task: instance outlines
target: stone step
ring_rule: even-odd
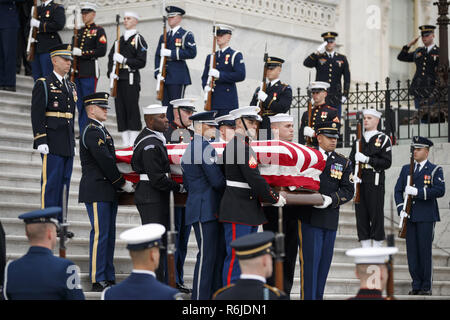
[[[40,155],[38,155],[39,158],[35,161],[25,161],[13,160],[15,159],[10,160],[0,159],[0,168],[5,172],[15,172],[23,174],[31,175],[36,176],[40,176],[42,171],[42,162],[40,159],[39,161]],[[81,179],[81,168],[78,164],[77,165],[78,161],[74,161],[74,165],[72,173],[72,178]],[[33,160],[36,159],[36,155],[32,155]]]
[[[29,93],[27,93],[19,91],[14,92],[12,91],[6,91],[2,90],[1,92],[1,96],[0,100],[3,106],[3,103],[8,103],[8,102],[12,104],[17,103],[19,104],[26,103],[30,106],[31,106],[31,99],[32,95]]]

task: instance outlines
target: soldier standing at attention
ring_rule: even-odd
[[[95,24],[94,20],[96,16],[96,5],[92,3],[86,2],[81,7],[81,11],[83,22],[85,26],[78,30],[78,47],[73,47],[73,53],[74,59],[77,59],[77,69],[75,73],[75,82],[77,89],[77,94],[80,99],[77,103],[79,131],[80,136],[87,122],[87,114],[82,102],[84,96],[95,93],[99,74],[98,58],[105,56],[107,48],[107,41],[106,34],[103,28]]]
[[[352,162],[353,166],[356,166],[356,161],[361,162],[362,166],[360,193],[360,203],[355,205],[356,218],[358,238],[362,247],[381,247],[385,238],[384,225],[384,205],[385,183],[385,170],[391,167],[392,159],[391,140],[386,134],[377,130],[378,124],[381,117],[381,113],[373,109],[363,109],[364,123],[364,132],[362,144],[362,150],[356,151],[357,139],[354,143],[349,157]]]
[[[124,147],[132,146],[142,127],[139,104],[140,86],[140,74],[139,69],[145,68],[147,56],[147,45],[142,35],[136,31],[136,27],[138,23],[139,17],[136,13],[128,11],[124,13],[124,25],[126,30],[120,38],[120,53],[114,51],[115,46],[113,45],[109,54],[108,73],[109,77],[116,77],[116,74],[111,74],[114,63],[118,62],[119,76],[117,87],[117,95],[115,99],[115,106],[117,118],[118,131],[122,133],[122,139]]]
[[[184,29],[180,26],[185,10],[175,6],[168,6],[165,8],[168,18],[168,22],[170,29],[167,36],[167,44],[165,48],[161,47],[163,43],[163,35],[161,35],[158,44],[155,55],[155,79],[160,80],[164,80],[164,96],[162,101],[162,105],[168,106],[167,117],[170,123],[174,120],[174,116],[171,101],[177,99],[183,98],[186,87],[191,84],[191,80],[189,70],[185,60],[195,58],[197,53],[197,49],[193,33]],[[166,74],[165,78],[161,77],[160,62],[162,57],[167,57]]]
[[[325,41],[317,48],[317,50],[306,58],[302,64],[306,67],[316,69],[316,81],[320,81],[329,83],[330,87],[326,101],[328,105],[337,109],[339,119],[341,116],[341,105],[347,101],[350,85],[350,75],[349,64],[345,55],[335,52],[336,43],[335,38],[339,35],[335,32],[326,32],[321,35]],[[344,81],[344,85],[342,88],[342,76]]]
[[[217,44],[219,47],[215,54],[216,58],[216,65],[210,69],[210,55],[207,56],[202,77],[202,87],[206,93],[213,89],[212,98],[211,111],[217,111],[217,117],[227,114],[233,109],[237,109],[239,105],[236,83],[244,80],[246,75],[245,66],[242,53],[231,48],[229,45],[234,28],[230,26],[221,24],[216,25]],[[209,76],[215,77],[215,87],[211,88],[206,84]]]
[[[75,84],[65,78],[70,69],[72,58],[72,49],[70,45],[62,44],[52,48],[50,55],[54,70],[48,75],[37,80],[33,88],[31,106],[31,117],[34,139],[34,148],[41,152],[42,162],[41,193],[41,208],[53,206],[63,207],[62,199],[63,185],[67,186],[68,195],[73,166],[73,159],[75,152],[74,125],[74,117],[77,99]]]

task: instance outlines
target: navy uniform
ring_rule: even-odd
[[[292,102],[292,89],[288,84],[282,83],[278,78],[271,81],[267,80],[266,79],[267,84],[265,93],[267,96],[263,101],[257,98],[261,87],[257,88],[249,105],[257,105],[261,107],[262,111],[262,122],[259,129],[266,129],[267,140],[271,139],[270,121],[268,117],[280,113],[288,113]],[[275,57],[268,57],[267,62],[267,68],[272,69],[277,67],[281,67],[285,60]],[[260,132],[260,140],[265,140],[265,137],[262,137]],[[262,102],[262,107],[260,102],[260,101]]]
[[[26,254],[22,257],[14,261],[10,261],[7,265],[5,270],[4,297],[9,300],[84,300],[84,295],[80,284],[79,269],[74,263],[69,260],[54,256],[50,248],[43,246],[31,246]],[[56,228],[54,238],[56,244],[56,231],[59,227],[57,216],[61,215],[61,207],[50,207],[45,209],[33,211],[20,215],[19,219],[23,219],[26,225],[38,223],[55,224]]]
[[[154,271],[154,267],[150,266],[143,268],[141,263],[140,269],[134,268],[129,276],[117,285],[107,288],[102,292],[101,299],[104,300],[182,300],[180,293],[175,289],[168,286],[158,281]],[[158,250],[161,245],[161,238],[165,231],[165,227],[159,224],[148,224],[125,231],[120,234],[120,238],[127,242],[127,248],[132,255],[132,259],[137,256],[142,259],[141,255],[149,255],[151,250]]]
[[[55,72],[53,72],[47,76],[38,79],[33,87],[31,106],[31,117],[34,139],[34,143],[33,147],[41,153],[42,161],[41,196],[41,208],[45,208],[51,206],[58,206],[62,207],[62,192],[64,183],[67,187],[67,192],[69,192],[69,188],[73,165],[73,161],[75,145],[74,132],[74,119],[77,97],[75,84]],[[65,59],[72,59],[71,45],[63,44],[57,46],[52,49],[51,55],[61,57]]]
[[[139,104],[140,86],[140,74],[139,69],[145,68],[147,57],[147,51],[148,47],[146,42],[142,35],[134,30],[126,30],[124,34],[120,38],[120,52],[115,54],[115,46],[113,45],[109,53],[108,74],[110,78],[113,66],[116,61],[119,68],[119,78],[117,86],[117,95],[115,98],[115,106],[117,118],[118,131],[131,133],[126,142],[124,138],[124,145],[131,146],[142,127]],[[138,19],[138,15],[133,12],[125,12],[123,16],[132,17]]]
[[[194,137],[188,146],[181,160],[181,164],[183,171],[183,182],[188,194],[186,205],[186,225],[192,225],[194,229],[199,251],[197,257],[194,274],[192,300],[207,300],[211,299],[212,295],[218,288],[214,288],[214,275],[221,276],[217,271],[223,266],[223,261],[219,264],[215,255],[220,251],[220,226],[217,219],[221,196],[225,187],[225,180],[220,168],[216,162],[217,158],[216,151],[204,136],[195,133]],[[190,119],[211,126],[215,126],[214,117],[215,112],[209,111],[190,116]]]
[[[360,190],[360,203],[355,205],[358,238],[362,246],[369,245],[372,239],[374,246],[381,246],[382,242],[385,238],[384,223],[384,206],[385,184],[385,170],[390,168],[392,161],[392,147],[390,139],[384,132],[376,131],[365,131],[362,143],[362,148],[359,152],[365,160],[361,165],[362,168]],[[350,155],[350,159],[355,167],[357,157],[356,146],[359,142],[355,139]],[[381,113],[373,109],[365,109],[362,114],[366,115],[368,114],[380,118]]]
[[[77,34],[78,44],[77,48],[74,47],[74,59],[77,59],[77,69],[75,72],[75,85],[76,83],[78,97],[80,98],[77,104],[79,131],[81,133],[88,120],[87,115],[82,102],[83,97],[95,93],[99,74],[98,58],[105,56],[107,48],[107,40],[105,30],[101,26],[91,23],[79,29]],[[96,10],[96,5],[91,3],[84,3],[81,7],[81,14],[87,14]]]
[[[170,124],[174,119],[172,106],[170,101],[177,99],[183,98],[186,87],[191,84],[191,80],[189,70],[185,60],[194,59],[197,53],[197,49],[193,33],[184,29],[178,25],[167,32],[167,44],[165,50],[161,50],[164,43],[163,35],[160,36],[157,48],[155,54],[155,80],[162,71],[160,68],[162,53],[167,57],[166,68],[166,73],[164,81],[164,93],[162,105],[168,106],[167,117]],[[184,16],[185,10],[175,6],[167,6],[165,9],[169,18],[178,15]]]
[[[214,73],[218,72],[219,77],[214,77],[215,79],[212,96],[211,111],[217,111],[217,116],[221,116],[227,114],[232,110],[238,108],[239,104],[236,83],[244,80],[246,75],[245,66],[242,53],[228,46],[225,48],[217,50],[215,54],[216,60],[216,65],[211,71],[210,68],[211,55],[207,56],[204,69],[202,76],[202,86],[206,92],[207,91],[209,77],[212,70],[216,70]],[[232,34],[233,27],[222,25],[216,25],[216,33],[218,37],[226,34]]]
[[[324,104],[312,106],[311,117],[311,128],[315,131],[317,126],[321,126],[325,122],[340,122],[339,117],[338,110],[335,108],[330,106],[325,102]],[[308,114],[307,109],[303,114],[301,118],[299,133],[299,144],[306,144],[306,138],[304,134],[304,130],[308,125]],[[316,81],[318,82],[312,82],[309,87],[311,91],[317,91],[328,90],[329,84],[325,82]],[[312,146],[317,147],[318,143],[316,137],[312,137]]]
[[[117,201],[116,192],[124,187],[130,187],[132,183],[126,182],[116,166],[114,141],[102,122],[94,118],[88,118],[88,122],[81,135],[80,152],[80,157],[82,172],[79,189],[79,202],[85,203],[91,225],[90,240],[90,277],[93,284],[93,291],[101,291],[107,286],[115,282],[115,271],[113,263],[115,243],[115,229],[117,210]],[[97,107],[109,109],[108,102],[109,93],[99,92],[84,97],[83,102],[84,107]]]
[[[416,66],[416,71],[410,86],[410,94],[414,96],[416,109],[418,109],[423,100],[430,96],[434,88],[438,83],[438,74],[437,74],[439,63],[439,48],[434,44],[428,48],[426,47],[419,47],[412,52],[409,52],[410,48],[406,44],[398,54],[397,59],[404,62],[413,62]],[[422,36],[426,36],[434,32],[435,26],[429,25],[424,25],[419,27]]]
[[[351,181],[352,167],[350,160],[335,151],[327,152],[319,146],[320,151],[327,156],[326,165],[320,176],[320,187],[319,191],[324,199],[324,203],[320,206],[307,207],[300,213],[300,232],[299,234],[301,270],[301,299],[306,300],[322,300],[327,277],[331,264],[339,219],[339,207],[353,198],[354,190],[353,181]],[[326,122],[317,127],[317,135],[322,134],[330,138],[339,138],[339,133],[340,123],[330,122]]]
[[[258,226],[266,222],[266,218],[262,209],[260,201],[281,206],[285,204],[285,199],[274,190],[269,185],[260,174],[256,154],[250,145],[250,138],[236,131],[234,138],[227,143],[223,153],[223,161],[226,180],[227,185],[221,201],[219,212],[219,221],[223,223],[225,235],[225,239],[227,254],[224,264],[223,271],[223,284],[228,285],[234,282],[238,279],[240,272],[239,266],[235,260],[235,251],[231,248],[230,243],[237,238],[252,233],[257,232]],[[251,106],[234,110],[230,113],[237,119],[241,119],[245,126],[244,118],[254,120],[261,121],[261,117],[258,115],[259,107]]]
[[[58,31],[62,31],[66,23],[65,10],[62,5],[55,3],[51,0],[47,1],[42,1],[43,5],[41,6],[37,6],[38,19],[37,23],[32,17],[31,23],[30,21],[31,27],[38,25],[38,29],[36,38],[34,59],[32,63],[32,69],[33,77],[35,81],[40,78],[48,75],[52,72],[53,68],[49,53],[51,48],[62,43],[62,41]]]
[[[409,165],[403,166],[396,184],[394,194],[397,210],[399,214],[403,210],[404,192],[412,195],[412,201],[410,217],[407,221],[406,244],[409,270],[412,280],[412,290],[409,294],[432,295],[432,276],[433,272],[432,257],[432,244],[434,236],[435,224],[440,218],[437,198],[443,197],[445,193],[445,185],[442,167],[432,163],[427,159],[419,163],[415,162],[415,168],[413,176],[413,187],[407,187],[407,178],[409,174]],[[429,148],[433,146],[433,142],[426,138],[415,136],[412,143],[415,148]],[[414,191],[410,192],[406,189],[411,189]]]
[[[255,270],[253,275],[250,270],[245,274],[241,274],[240,279],[235,283],[230,284],[218,290],[213,297],[214,300],[288,300],[288,297],[280,290],[265,283],[266,279],[259,273],[266,270]],[[274,256],[272,244],[274,240],[274,233],[269,231],[265,231],[260,233],[255,233],[238,238],[231,243],[231,247],[235,250],[235,253],[240,262],[250,261],[254,263],[257,261],[251,261],[264,255]]]

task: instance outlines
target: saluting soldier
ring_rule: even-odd
[[[186,86],[191,84],[191,80],[189,70],[185,60],[194,59],[197,53],[197,49],[193,33],[184,29],[180,25],[186,11],[176,6],[168,6],[164,9],[167,12],[168,22],[170,29],[167,35],[167,44],[165,48],[161,48],[164,40],[161,34],[155,54],[155,79],[160,80],[164,80],[164,96],[162,101],[162,105],[168,106],[167,117],[170,124],[174,119],[173,111],[171,103],[172,100],[183,98]],[[162,57],[167,57],[166,74],[165,78],[161,77],[160,62]]]
[[[299,135],[299,143],[304,144],[306,143],[306,137],[312,138],[312,145],[316,147],[318,145],[315,131],[316,127],[325,122],[331,122],[329,121],[337,122],[339,121],[339,117],[337,109],[329,106],[326,102],[326,98],[328,94],[328,90],[330,86],[328,83],[324,82],[317,81],[310,84],[309,89],[311,90],[312,98],[314,102],[311,113],[311,127],[309,127],[308,122],[308,112],[306,111],[303,113],[300,124]]]
[[[101,292],[105,287],[115,284],[115,271],[113,263],[115,243],[115,228],[118,205],[116,191],[121,190],[128,192],[134,192],[131,182],[125,180],[116,166],[114,141],[104,125],[109,107],[108,103],[109,93],[99,92],[84,97],[83,102],[88,118],[87,124],[81,135],[80,152],[80,157],[82,172],[79,189],[79,202],[85,203],[91,225],[90,240],[90,276],[92,284],[92,291]]]
[[[412,52],[408,52],[412,46],[417,43],[419,37],[415,38],[402,48],[401,52],[398,54],[397,59],[404,62],[413,62],[416,66],[416,71],[410,86],[410,94],[414,95],[415,108],[418,109],[424,101],[424,99],[428,98],[431,94],[438,81],[438,77],[437,72],[439,64],[439,48],[434,43],[434,30],[436,27],[432,25],[423,25],[419,27],[421,34],[421,38],[424,46],[418,48]]]
[[[259,105],[260,101],[262,102],[262,122],[259,131],[259,140],[271,140],[271,123],[269,117],[279,113],[288,113],[292,102],[292,89],[288,84],[282,83],[279,77],[282,70],[283,59],[275,57],[268,57],[267,63],[266,92],[262,91],[260,87],[257,88],[249,105]]]
[[[318,149],[326,159],[326,165],[320,176],[320,191],[324,204],[305,208],[300,214],[300,225],[301,235],[299,233],[301,270],[301,300],[322,300],[328,274],[333,256],[335,242],[339,219],[339,207],[353,198],[354,188],[352,178],[352,166],[350,160],[335,151],[339,134],[340,122],[325,122],[317,126]]]
[[[143,109],[146,126],[135,140],[131,162],[132,167],[135,172],[140,175],[140,180],[136,187],[135,198],[135,202],[141,218],[142,224],[153,223],[158,223],[162,224],[167,228],[169,227],[170,191],[179,192],[185,192],[183,185],[179,184],[170,178],[170,163],[165,145],[166,141],[163,133],[168,129],[168,120],[166,117],[166,106],[156,105],[151,105]],[[164,250],[160,268],[157,269],[158,280],[167,282],[167,276],[166,251]],[[163,241],[165,245],[166,240],[164,237]]]
[[[63,185],[67,185],[68,194],[73,165],[73,159],[75,150],[74,127],[74,117],[77,99],[75,84],[66,78],[67,73],[69,72],[72,60],[72,45],[62,44],[52,48],[50,55],[53,66],[53,72],[46,76],[37,80],[33,88],[31,107],[31,117],[34,139],[34,148],[41,152],[42,162],[41,193],[41,208],[52,206],[63,207],[62,199]]]
[[[230,244],[234,251],[242,271],[237,281],[218,290],[213,297],[214,300],[289,300],[285,293],[276,288],[266,284],[266,278],[270,278],[273,273],[273,249],[274,233],[269,231],[250,234],[238,238]]]
[[[155,271],[158,267],[160,260],[160,249],[163,235],[166,229],[162,224],[152,223],[130,229],[121,233],[119,238],[126,242],[133,265],[133,269],[130,275],[124,280],[117,285],[105,289],[102,293],[101,300],[183,300],[181,294],[175,289],[158,281],[156,277]]]
[[[79,131],[81,134],[87,122],[87,115],[82,102],[83,97],[90,94],[95,93],[99,74],[98,58],[105,56],[107,48],[107,40],[105,30],[100,26],[95,24],[94,20],[96,16],[96,12],[97,8],[96,4],[86,2],[81,7],[81,11],[84,27],[78,29],[78,47],[73,47],[73,54],[77,60],[77,69],[75,72],[75,82],[77,89],[77,94],[80,99],[77,103]]]
[[[63,30],[66,20],[64,7],[62,5],[55,3],[51,0],[41,0],[42,5],[37,7],[38,19],[31,18],[30,25],[31,28],[35,27],[38,29],[36,38],[34,58],[32,64],[32,68],[33,78],[35,81],[39,78],[47,76],[51,73],[53,69],[52,62],[50,58],[50,48],[63,43],[58,32],[59,31]]]
[[[217,45],[220,47],[215,53],[216,65],[210,69],[211,54],[207,56],[204,69],[202,76],[202,87],[206,93],[213,89],[212,97],[211,110],[217,112],[216,116],[221,116],[227,114],[232,110],[238,108],[239,104],[236,83],[244,80],[246,75],[244,60],[241,52],[233,49],[229,45],[234,28],[230,26],[221,24],[216,24]],[[214,88],[209,87],[207,82],[209,76],[215,77]]]
[[[249,106],[234,110],[230,113],[235,117],[236,127],[234,138],[227,143],[223,153],[223,159],[226,181],[226,189],[221,201],[219,212],[219,221],[223,223],[227,255],[225,259],[223,270],[223,284],[228,285],[235,282],[238,278],[240,273],[239,265],[235,262],[235,251],[230,245],[233,240],[247,234],[257,232],[258,226],[266,222],[260,201],[264,201],[277,206],[282,206],[286,203],[286,199],[272,188],[260,174],[258,167],[257,156],[250,144],[252,140],[256,138],[256,130],[261,118],[258,114],[260,109],[256,106]]]
[[[19,216],[19,219],[23,220],[25,224],[25,231],[30,247],[25,255],[14,261],[9,261],[5,269],[5,279],[3,291],[4,298],[8,300],[84,300],[84,295],[80,284],[79,269],[74,263],[69,260],[54,256],[52,251],[55,249],[57,241],[57,231],[59,228],[59,223],[56,217],[60,216],[62,211],[60,207],[49,207],[47,208],[26,213]]]
[[[348,62],[346,56],[335,51],[337,32],[326,32],[321,35],[324,41],[317,49],[317,50],[306,58],[302,64],[306,67],[316,69],[316,81],[322,81],[330,84],[330,88],[328,91],[327,104],[337,109],[339,117],[341,117],[341,105],[346,102],[349,94],[350,83],[351,77]],[[342,87],[342,77],[344,83]]]
[[[146,63],[148,46],[141,34],[137,32],[136,28],[139,18],[138,13],[127,11],[124,14],[124,25],[126,30],[120,38],[120,53],[115,52],[115,46],[113,45],[109,54],[108,73],[109,77],[117,77],[112,73],[113,63],[117,62],[119,70],[117,89],[117,95],[115,99],[115,106],[117,118],[118,131],[122,133],[123,146],[132,146],[142,127],[139,104],[140,86],[140,74],[139,70],[145,67]]]
[[[413,175],[413,186],[407,185],[407,178],[409,174],[409,165],[403,166],[396,184],[394,194],[398,213],[403,216],[406,214],[403,210],[404,196],[412,195],[412,201],[409,220],[407,219],[406,245],[409,271],[412,279],[412,290],[408,293],[411,295],[432,295],[432,278],[433,274],[432,251],[432,244],[434,236],[435,225],[440,219],[439,209],[437,199],[445,195],[445,185],[443,171],[441,166],[431,163],[428,159],[430,149],[433,145],[433,142],[425,137],[415,136],[412,141],[414,152],[415,169]]]
[[[356,166],[356,162],[362,162],[362,168],[360,190],[360,203],[355,205],[356,218],[358,238],[362,247],[381,247],[385,238],[384,225],[384,205],[385,183],[385,170],[391,167],[392,159],[392,148],[389,136],[377,130],[378,125],[381,117],[381,113],[373,109],[363,109],[364,123],[364,134],[362,140],[362,149],[356,152],[356,144],[360,142],[355,139],[350,155],[353,166]],[[358,177],[353,178],[358,180]]]

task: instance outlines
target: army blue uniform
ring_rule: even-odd
[[[414,187],[418,189],[418,194],[412,198],[412,204],[410,214],[410,218],[407,222],[406,242],[407,248],[408,267],[412,280],[412,289],[415,291],[431,291],[432,287],[432,275],[433,271],[432,262],[432,243],[434,236],[435,223],[440,220],[437,198],[445,196],[445,185],[442,167],[436,165],[427,160],[420,171],[416,169],[413,175],[413,179]],[[396,184],[394,194],[398,212],[403,209],[403,193],[407,184],[407,178],[409,174],[409,165],[403,166]]]
[[[211,110],[217,111],[216,117],[228,114],[232,109],[237,109],[239,105],[236,83],[244,80],[246,75],[245,66],[242,53],[228,47],[223,52],[219,50],[215,52],[216,60],[216,64],[215,68],[221,73],[219,79],[215,79],[215,85],[213,89],[212,97]],[[205,65],[202,77],[202,87],[204,88],[207,84],[208,74],[210,67],[210,55],[208,55],[205,62]]]
[[[325,103],[319,106],[313,106],[312,111],[312,119],[311,124],[313,129],[316,130],[316,127],[325,122],[333,121],[335,122],[339,121],[339,117],[337,109],[333,107],[330,107]],[[305,111],[302,116],[300,124],[299,135],[299,144],[306,144],[306,140],[304,134],[303,134],[305,126],[308,126],[308,113],[309,112]],[[317,139],[315,136],[312,140],[313,147],[318,145]]]
[[[220,168],[216,163],[216,154],[215,150],[205,138],[196,134],[186,150],[181,160],[181,164],[183,169],[183,183],[188,192],[188,196],[186,204],[186,224],[193,225],[199,250],[194,273],[193,289],[192,298],[200,300],[211,299],[212,295],[217,288],[214,287],[214,277],[217,272],[223,265],[223,261],[218,262],[216,258],[216,254],[219,250],[220,241],[219,237],[221,234],[219,231],[220,226],[217,220],[221,196],[225,187],[225,180]]]
[[[37,6],[38,14],[38,19],[40,23],[39,29],[37,33],[34,59],[32,63],[32,69],[33,77],[35,81],[39,78],[49,75],[52,72],[53,68],[50,57],[49,52],[51,48],[62,43],[61,39],[58,33],[60,31],[64,28],[66,20],[64,7],[52,1],[45,6]]]
[[[43,144],[47,144],[49,148],[49,153],[41,156],[43,162],[41,184],[41,207],[57,206],[62,207],[62,192],[64,183],[67,187],[67,192],[69,192],[69,188],[73,165],[74,150],[75,146],[74,131],[74,117],[77,98],[75,84],[65,79],[65,85],[58,79],[54,72],[45,77],[37,80],[34,86],[32,94],[31,111],[31,120],[33,129],[34,141],[34,149]]]

